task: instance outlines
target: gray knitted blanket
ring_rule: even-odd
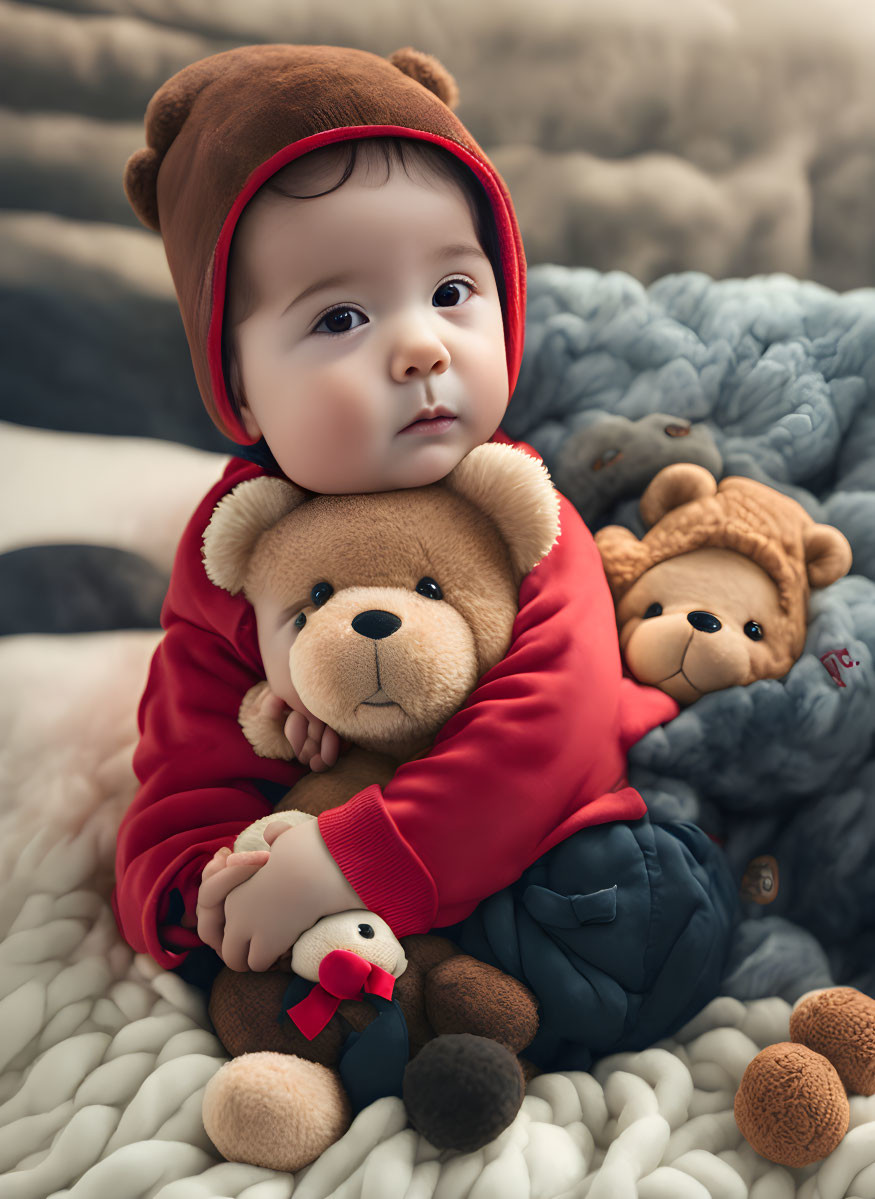
[[[866,289],[842,295],[783,276],[714,282],[698,272],[666,277],[646,289],[625,274],[539,266],[531,274],[527,347],[522,375],[504,428],[534,445],[551,465],[566,434],[610,412],[635,419],[656,410],[707,424],[724,458],[724,473],[751,476],[794,496],[815,518],[840,527],[854,548],[854,574],[813,595],[806,651],[786,677],[709,694],[633,748],[631,776],[657,818],[693,818],[721,837],[739,874],[752,856],[769,852],[779,861],[780,887],[774,904],[748,913],[726,989],[741,998],[777,993],[791,999],[828,978],[826,961],[796,926],[811,930],[827,952],[831,976],[875,993],[875,804],[871,799],[875,778],[875,398],[875,292]],[[605,517],[642,531],[636,501],[624,501]]]

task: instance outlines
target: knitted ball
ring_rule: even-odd
[[[210,1080],[205,1088],[202,1113],[205,1130],[220,1153],[228,1160],[289,1172],[304,1168],[345,1133],[351,1120],[350,1104],[337,1074],[322,1066],[291,1055],[265,1052],[245,1054],[224,1064]]]
[[[789,1042],[782,1042],[766,1048],[753,1059],[746,1070],[735,1098],[734,1110],[736,1122],[743,1136],[758,1153],[777,1164],[794,1167],[806,1166],[827,1156],[840,1143],[848,1128],[850,1112],[847,1097],[838,1074],[825,1058],[804,1046]]]
[[[852,987],[834,987],[803,999],[793,1012],[790,1019],[790,1035],[792,1040],[800,1043],[829,1059],[849,1092],[869,1096],[875,1093],[875,1000]]]
[[[435,1148],[471,1152],[494,1140],[514,1119],[522,1103],[525,1091],[522,1071],[516,1058],[505,1048],[492,1040],[468,1034],[447,1034],[430,1041],[407,1066],[403,1086],[403,1097],[410,1122]]]

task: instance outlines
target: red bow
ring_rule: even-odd
[[[395,981],[394,976],[349,950],[333,950],[322,959],[319,968],[319,980],[305,998],[286,1011],[288,1015],[309,1041],[314,1039],[325,1027],[336,1011],[342,999],[360,999],[363,992],[391,999]]]

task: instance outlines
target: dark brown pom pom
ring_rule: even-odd
[[[783,1042],[765,1048],[748,1065],[735,1098],[734,1111],[736,1122],[743,1136],[760,1155],[778,1164],[793,1167],[807,1166],[828,1156],[843,1139],[849,1124],[849,1105],[843,1086],[833,1066],[822,1056],[799,1044]]]
[[[156,188],[158,171],[163,156],[148,147],[136,151],[127,161],[124,172],[123,183],[126,196],[139,219],[145,226],[157,232],[160,228],[157,204]]]
[[[407,1066],[403,1086],[403,1097],[410,1123],[436,1148],[472,1152],[495,1139],[515,1118],[524,1097],[524,1079],[518,1060],[505,1048],[492,1040],[467,1034],[447,1034],[429,1042]]]
[[[410,47],[406,47],[396,51],[389,56],[389,60],[396,68],[417,81],[441,99],[450,109],[454,109],[459,99],[459,92],[455,79],[435,57]]]

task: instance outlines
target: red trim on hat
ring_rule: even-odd
[[[431,142],[449,151],[471,169],[485,189],[491,205],[498,234],[507,305],[504,324],[510,395],[518,378],[523,345],[522,315],[525,301],[525,260],[509,194],[499,175],[487,164],[458,143],[436,134],[404,127],[369,125],[343,127],[314,134],[283,148],[251,173],[224,222],[217,241],[213,259],[211,318],[207,340],[207,358],[216,413],[229,436],[239,444],[252,444],[259,439],[249,436],[232,408],[225,388],[221,349],[227,265],[232,237],[243,210],[257,190],[281,168],[312,150],[342,141],[375,137],[401,137]]]

